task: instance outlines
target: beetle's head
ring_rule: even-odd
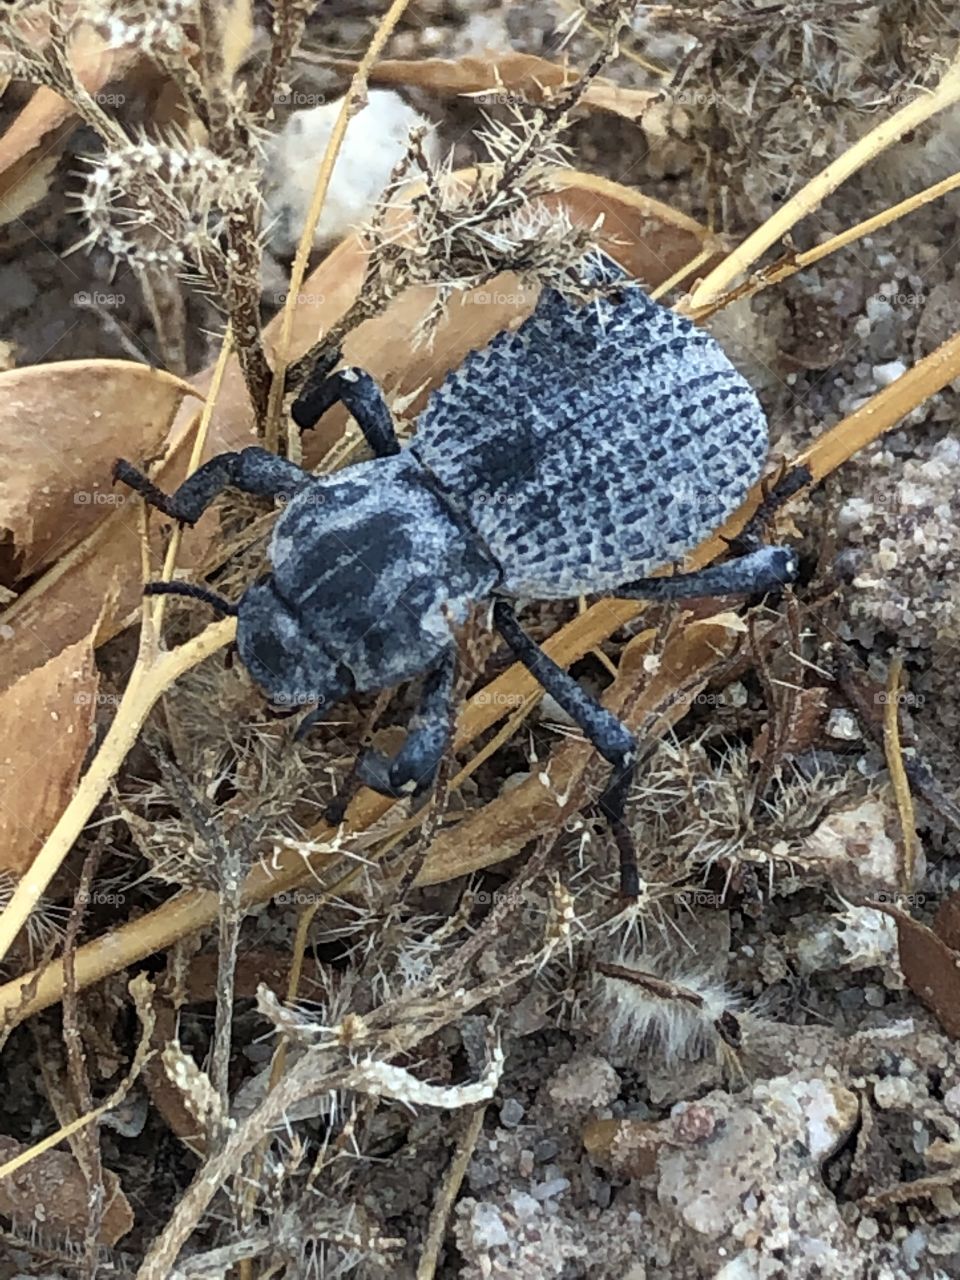
[[[239,604],[236,644],[240,659],[267,699],[278,707],[292,709],[307,704],[334,705],[351,691],[352,681],[349,674],[304,627],[302,617],[285,603],[277,591],[272,575],[268,574],[247,588]]]

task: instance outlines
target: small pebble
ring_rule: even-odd
[[[523,1117],[525,1108],[515,1097],[505,1100],[500,1109],[500,1120],[502,1125],[507,1128],[514,1128],[519,1125]]]

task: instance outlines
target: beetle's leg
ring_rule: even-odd
[[[239,452],[227,452],[211,458],[184,481],[172,495],[167,495],[150,481],[147,476],[124,459],[117,459],[113,469],[113,479],[121,481],[142,495],[148,504],[174,519],[192,525],[225,488],[234,488],[252,495],[275,498],[290,494],[311,477],[309,473],[288,460],[253,445]]]
[[[813,475],[806,463],[789,468],[764,495],[754,514],[740,532],[728,542],[735,555],[745,554],[759,549],[763,544],[763,537],[766,527],[777,511],[802,489],[813,483]]]
[[[358,783],[369,787],[380,794],[396,798],[421,796],[432,787],[450,739],[454,715],[453,697],[457,660],[455,650],[445,654],[426,676],[419,706],[411,721],[405,743],[393,758],[371,749],[362,754],[342,797],[338,796],[328,809],[328,821],[339,821]]]
[[[397,438],[391,413],[380,388],[370,374],[358,368],[347,367],[317,380],[317,371],[309,377],[291,407],[291,417],[302,430],[313,428],[325,412],[337,402],[342,402],[359,425],[370,448],[377,457],[391,456],[400,452],[401,447]]]
[[[620,855],[620,892],[625,899],[636,899],[639,895],[639,873],[634,842],[624,817],[625,805],[633,779],[637,760],[637,744],[634,735],[620,720],[586,693],[569,673],[552,661],[522,629],[512,608],[505,601],[499,600],[494,604],[494,624],[516,656],[546,690],[577,723],[602,756],[613,765],[613,773],[599,801],[600,809],[610,824]]]
[[[616,587],[609,594],[625,598],[639,597],[660,600],[678,600],[709,596],[736,595],[758,596],[779,590],[796,579],[798,572],[797,556],[791,548],[776,546],[764,546],[745,555],[691,572],[662,577],[641,578]]]

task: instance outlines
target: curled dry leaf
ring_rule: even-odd
[[[36,664],[36,632],[42,632],[53,649],[75,642],[90,626],[102,603],[104,583],[116,578],[121,592],[103,619],[103,640],[120,630],[140,600],[140,544],[135,522],[124,508],[113,511],[2,618],[10,630],[0,658],[0,688]],[[345,341],[345,360],[368,369],[392,396],[419,393],[408,412],[417,413],[431,388],[473,348],[482,346],[499,330],[529,314],[537,298],[511,277],[501,276],[483,291],[453,302],[431,348],[412,349],[412,335],[434,297],[431,288],[409,289],[383,314],[358,327]],[[659,202],[607,180],[563,170],[552,203],[563,208],[578,226],[604,222],[598,238],[629,270],[650,287],[663,283],[713,243],[710,233],[697,222]],[[295,314],[292,355],[300,355],[347,310],[360,289],[367,255],[358,237],[353,235],[336,248],[304,284]],[[256,443],[251,409],[236,361],[231,361],[214,411],[205,456]],[[184,406],[168,436],[165,461],[155,479],[167,489],[182,480],[190,452],[195,413]],[[306,465],[316,465],[342,433],[348,417],[340,405],[326,415],[322,430],[310,432],[305,440]],[[209,514],[184,538],[180,562],[187,566],[200,560],[217,532],[216,514]],[[91,481],[107,488],[113,454],[106,455]],[[268,351],[279,338],[279,317],[264,330]],[[137,441],[127,445],[127,456],[142,458],[150,452]],[[208,372],[195,378],[196,387],[204,391],[212,375]],[[154,531],[164,522],[153,518]]]
[[[508,52],[487,57],[467,56],[458,59],[384,60],[374,65],[369,76],[369,84],[411,87],[441,96],[490,95],[500,101],[515,99],[547,103],[557,90],[567,87],[578,78],[577,73],[566,66],[537,56],[518,52]],[[655,91],[624,87],[608,79],[598,77],[588,86],[580,102],[585,108],[615,114],[630,120],[638,120],[660,95]],[[322,60],[323,64],[347,75],[353,75],[357,63],[342,59]]]
[[[84,1238],[89,1212],[89,1195],[85,1177],[76,1159],[67,1151],[51,1150],[43,1152],[0,1182],[0,1213],[11,1220],[14,1229],[30,1237],[36,1232],[45,1237],[77,1242]],[[105,1201],[98,1239],[102,1245],[113,1247],[134,1225],[134,1215],[116,1174],[106,1169],[104,1175]],[[0,1138],[0,1164],[4,1164],[27,1148],[23,1144],[3,1134]]]
[[[39,86],[0,138],[0,225],[21,214],[42,199],[55,164],[50,161],[75,126],[75,110],[71,103],[47,86]],[[93,94],[123,74],[131,64],[135,55],[134,50],[109,48],[97,34],[88,28],[79,28],[72,40],[73,65],[82,84]],[[43,175],[43,181],[37,181],[37,175]]]
[[[954,892],[947,897],[937,910],[933,922],[933,930],[946,945],[956,951],[960,951],[960,893]]]
[[[8,540],[11,582],[30,575],[76,545],[109,511],[123,507],[126,495],[112,486],[109,468],[118,454],[153,455],[161,448],[184,395],[197,395],[190,385],[163,371],[131,361],[99,359],[66,361],[32,366],[0,374],[0,436],[5,461],[0,482],[0,525]],[[135,527],[135,518],[130,511],[123,518]]]
[[[901,908],[882,902],[869,900],[864,904],[892,917],[897,925],[900,964],[908,987],[935,1016],[946,1032],[955,1038],[960,1038],[960,952],[954,950],[932,930],[913,918]]]
[[[0,695],[0,714],[4,743],[0,758],[0,869],[18,876],[26,871],[75,790],[84,759],[92,741],[97,698],[98,678],[94,661],[95,626],[87,636],[28,673]]]

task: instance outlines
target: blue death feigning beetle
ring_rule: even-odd
[[[520,599],[563,599],[596,593],[667,600],[774,591],[797,576],[797,558],[790,548],[742,542],[738,556],[695,572],[650,578],[653,571],[682,558],[737,510],[762,471],[768,450],[768,426],[757,396],[711,335],[654,301],[607,256],[594,254],[580,263],[581,278],[606,291],[589,303],[575,303],[555,288],[544,288],[530,318],[469,355],[429,397],[411,442],[401,447],[386,400],[370,375],[359,368],[318,368],[308,377],[290,410],[299,429],[313,428],[330,406],[341,401],[360,426],[374,457],[332,474],[316,475],[258,446],[214,456],[167,496],[126,460],[116,461],[114,474],[167,516],[192,525],[225,488],[286,501],[269,542],[270,572],[246,588],[236,606],[188,584],[150,584],[146,590],[194,595],[237,615],[237,653],[266,698],[289,707],[317,704],[299,725],[301,735],[332,705],[354,693],[381,690],[422,675],[422,698],[404,744],[393,758],[367,750],[357,764],[358,779],[382,794],[420,796],[430,790],[451,736],[457,648],[453,633],[474,605],[491,601],[493,624],[514,653],[613,767],[599,803],[619,846],[621,894],[630,899],[640,892],[636,852],[624,813],[638,758],[634,734],[544,653],[521,629],[513,604]]]

